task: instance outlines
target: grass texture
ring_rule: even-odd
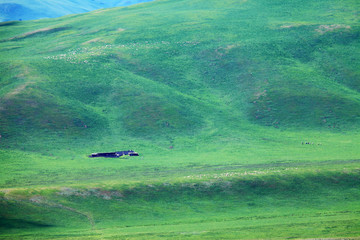
[[[360,98],[358,1],[300,0],[296,1],[234,0],[160,0],[127,7],[96,10],[89,13],[35,21],[15,21],[0,23],[0,238],[75,239],[254,239],[360,238],[359,214]],[[103,159],[87,158],[90,153],[132,149],[140,153],[139,158]]]

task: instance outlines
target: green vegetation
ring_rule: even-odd
[[[360,181],[359,162],[360,156],[359,31],[358,11],[360,2],[351,0],[340,1],[310,0],[292,1],[274,0],[223,1],[207,0],[164,0],[122,8],[104,9],[88,13],[38,21],[6,22],[0,24],[0,176],[0,238],[77,239],[216,239],[353,238],[360,237]],[[140,153],[140,157],[113,159],[88,158],[89,153],[132,149]]]

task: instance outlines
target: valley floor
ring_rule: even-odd
[[[67,186],[15,188],[1,189],[0,205],[3,210],[0,219],[0,239],[290,239],[360,239],[360,174],[357,160],[334,164],[330,171],[329,165],[324,164],[313,169],[304,167],[291,169],[279,167],[271,171],[255,170],[244,173],[226,172],[212,177],[201,175],[186,177],[182,180],[145,182],[122,184],[107,183],[103,182],[101,186],[92,184]]]

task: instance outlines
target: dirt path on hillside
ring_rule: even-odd
[[[58,208],[70,211],[79,215],[86,217],[92,228],[93,230],[95,225],[93,217],[88,213],[82,212],[76,209],[59,204],[53,203],[48,205],[46,206],[48,206],[56,208]]]
[[[45,206],[54,208],[58,208],[66,210],[82,216],[85,217],[86,217],[92,228],[93,230],[95,223],[94,225],[94,220],[92,216],[88,213],[79,211],[79,210],[69,207],[53,202],[46,200],[45,197],[39,196],[34,196],[29,199],[29,202]]]

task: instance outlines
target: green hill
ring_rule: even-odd
[[[359,237],[359,167],[360,114],[359,39],[360,27],[357,15],[360,5],[357,1],[281,1],[250,0],[246,1],[163,0],[129,7],[103,9],[84,14],[37,21],[5,22],[0,25],[0,160],[2,167],[0,204],[7,210],[0,211],[3,238],[34,236],[43,231],[42,238],[125,238],[148,239],[185,237],[198,238],[282,238]],[[118,159],[88,159],[89,153],[133,149],[140,153],[140,158]]]

